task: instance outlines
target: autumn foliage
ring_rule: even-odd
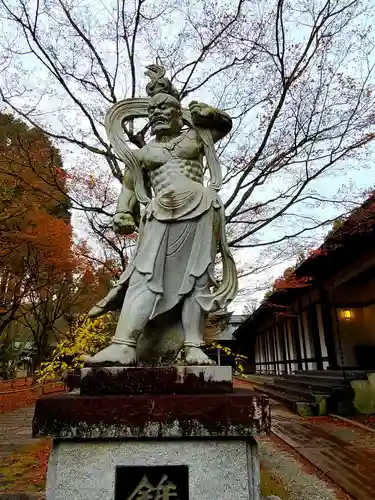
[[[76,370],[82,368],[84,364],[81,358],[82,354],[93,355],[102,348],[108,345],[114,332],[115,325],[113,316],[108,314],[92,320],[83,315],[76,319],[69,334],[58,344],[52,355],[51,360],[42,363],[40,368],[36,373],[37,379],[40,383],[47,379],[62,376],[65,371],[70,370]]]
[[[1,197],[0,201],[1,211],[0,220],[1,236],[1,257],[4,261],[10,255],[15,260],[16,255],[25,257],[25,248],[30,242],[40,252],[44,252],[47,260],[51,258],[58,245],[70,246],[70,232],[62,223],[70,224],[69,201],[64,193],[65,181],[61,174],[62,168],[60,155],[49,139],[43,134],[37,130],[28,128],[25,124],[9,115],[0,114],[0,175]],[[52,238],[47,240],[46,236],[58,220],[59,228],[55,230]]]
[[[12,305],[27,292],[28,284],[38,281],[33,270],[36,265],[39,271],[42,266],[49,275],[52,269],[64,272],[72,268],[71,255],[72,231],[70,223],[69,203],[64,192],[64,183],[61,179],[61,158],[48,138],[36,130],[30,129],[24,124],[11,116],[0,114],[0,184],[1,188],[0,207],[0,258],[1,288],[0,301]]]
[[[17,322],[17,331],[21,328],[32,341],[34,350],[33,370],[49,355],[50,342],[70,329],[76,315],[88,310],[94,303],[106,294],[114,279],[122,271],[115,259],[107,258],[100,262],[95,260],[92,252],[84,241],[74,242],[68,194],[70,185],[75,179],[63,169],[59,152],[48,137],[36,129],[30,128],[10,115],[0,113],[0,186],[2,190],[0,198],[0,302],[7,311],[0,318],[0,366],[7,360],[6,352],[12,345],[14,334],[10,333],[10,327]]]

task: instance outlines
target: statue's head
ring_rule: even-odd
[[[151,133],[159,137],[178,134],[183,126],[181,106],[178,100],[169,94],[159,93],[151,98],[149,102],[148,113],[151,129]]]
[[[165,77],[165,69],[161,66],[157,64],[146,66],[147,70],[145,73],[151,80],[146,87],[147,94],[150,98],[148,112],[151,129],[151,133],[159,137],[176,134],[178,134],[183,126],[181,106],[179,99],[179,93],[174,87],[169,79]]]

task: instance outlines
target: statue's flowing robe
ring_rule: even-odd
[[[182,175],[173,179],[173,189],[157,194],[147,206],[140,223],[138,242],[133,258],[115,286],[104,299],[97,304],[89,313],[92,318],[110,310],[119,310],[122,306],[126,293],[130,294],[129,298],[136,296],[146,288],[153,292],[154,301],[152,314],[150,320],[172,309],[194,291],[194,296],[202,309],[206,313],[226,307],[227,302],[232,300],[237,290],[237,280],[234,263],[226,241],[224,211],[222,204],[215,191],[187,178]],[[223,266],[223,276],[219,288],[214,282],[214,263],[219,245],[222,256]],[[214,294],[209,291],[209,286],[217,286]]]

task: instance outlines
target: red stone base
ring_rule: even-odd
[[[269,402],[267,398],[254,396],[247,393],[231,393],[227,394],[176,395],[106,396],[85,396],[70,394],[42,398],[37,401],[33,423],[33,437],[50,436],[57,438],[84,439],[178,438],[221,437],[241,438],[269,431],[271,419]]]

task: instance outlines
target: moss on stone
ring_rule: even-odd
[[[326,397],[323,395],[316,395],[316,402],[317,406],[316,407],[318,416],[322,416],[327,415],[327,404]]]
[[[308,402],[304,403],[299,402],[301,403],[295,403],[295,410],[298,415],[302,417],[314,416],[314,413],[311,407],[311,404],[307,403]]]
[[[185,436],[190,436],[196,426],[205,430],[205,435],[251,435],[267,431],[270,427],[269,401],[265,398],[244,394],[229,394],[203,395],[153,395],[131,396],[89,396],[69,395],[62,397],[52,397],[38,400],[33,423],[33,436],[49,435],[57,437],[62,435],[73,436],[82,433],[82,437],[96,437],[89,435],[95,430],[99,437],[104,437],[110,433],[129,433],[133,430],[140,435],[148,435],[155,432],[155,425],[163,429],[174,424],[180,428]]]
[[[183,374],[183,382],[180,381],[181,371],[179,372],[176,367],[149,367],[145,368],[137,367],[133,368],[129,367],[113,371],[107,367],[91,368],[89,372],[82,378],[80,386],[82,396],[115,395],[168,394],[204,394],[229,393],[233,391],[232,380],[215,381],[205,377],[204,369],[198,374],[187,372]]]

